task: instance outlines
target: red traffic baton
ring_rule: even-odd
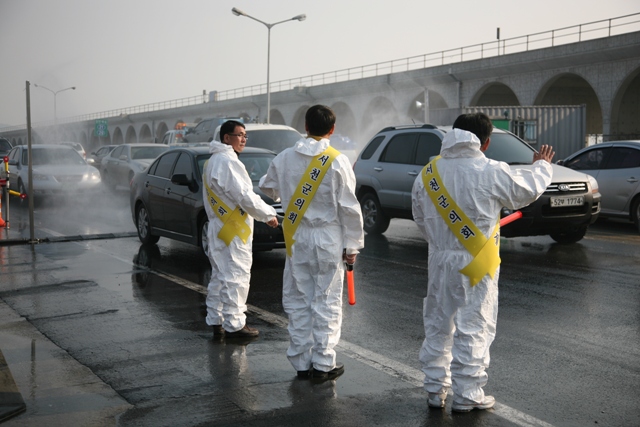
[[[517,211],[505,217],[500,220],[499,225],[502,227],[522,217],[522,213],[521,211]]]
[[[348,294],[349,304],[351,305],[355,305],[356,303],[355,290],[353,272],[353,264],[348,264],[347,262],[346,267],[346,271],[348,290]]]

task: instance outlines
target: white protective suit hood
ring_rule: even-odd
[[[294,146],[294,150],[302,154],[310,156],[314,156],[319,154],[326,150],[330,144],[329,139],[324,138],[318,141],[314,138],[310,138],[303,139],[297,142]]]
[[[444,158],[479,157],[484,154],[480,151],[481,143],[477,136],[471,132],[455,128],[446,134],[442,141],[441,156]]]

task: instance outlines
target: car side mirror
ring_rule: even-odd
[[[189,186],[191,183],[191,179],[190,179],[184,174],[173,174],[171,178],[171,182],[174,184],[184,186]]]
[[[564,165],[564,160],[559,160],[555,163],[558,165]]]
[[[96,163],[94,162],[96,161],[92,158],[88,158],[87,160],[86,158],[86,162],[91,165],[92,164]]]
[[[17,166],[18,165],[18,161],[14,159],[10,159],[8,162],[9,165]]]
[[[126,155],[121,155],[119,158],[119,160],[126,161],[128,160],[128,156]]]

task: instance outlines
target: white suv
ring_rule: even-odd
[[[247,146],[271,150],[277,154],[287,148],[292,146],[303,137],[298,131],[291,127],[285,125],[269,124],[250,123],[244,124],[247,135]],[[220,141],[220,125],[215,129],[214,138],[216,141]]]
[[[442,138],[451,128],[427,125],[388,127],[378,132],[360,154],[354,166],[357,183],[356,193],[362,207],[365,232],[372,234],[384,233],[387,229],[391,218],[403,218],[412,219],[411,192],[414,181],[428,162],[440,153]],[[524,217],[501,228],[501,236],[506,237],[549,235],[559,243],[573,243],[583,238],[589,225],[596,221],[600,210],[600,195],[597,182],[592,176],[553,164],[553,181],[542,196],[536,201],[520,210]],[[485,154],[488,158],[508,163],[512,168],[529,168],[532,162],[534,149],[514,134],[498,129],[494,129],[489,147]],[[504,209],[503,216],[512,213]]]

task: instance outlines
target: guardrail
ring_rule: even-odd
[[[511,38],[478,44],[405,58],[284,80],[270,83],[272,93],[294,89],[298,87],[308,87],[341,82],[425,68],[534,50],[618,35],[640,30],[640,13],[628,15]],[[58,120],[58,124],[75,122],[162,110],[206,103],[210,95],[204,93],[196,96],[77,116]],[[267,93],[266,83],[239,88],[214,92],[215,101],[221,101]],[[24,129],[25,125],[0,128],[0,132]],[[39,126],[54,125],[53,121],[36,123]]]

